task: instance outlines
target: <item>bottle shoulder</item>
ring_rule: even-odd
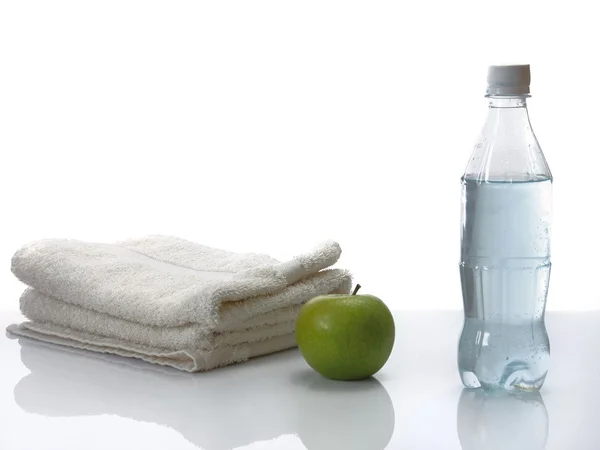
[[[533,132],[525,134],[516,133],[490,137],[483,135],[476,143],[466,167],[463,178],[481,182],[494,181],[507,181],[511,182],[526,181],[539,181],[552,180],[552,175],[548,164],[541,148],[534,134]]]

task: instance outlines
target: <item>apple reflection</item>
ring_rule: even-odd
[[[343,382],[329,380],[306,370],[297,378],[301,378],[302,394],[297,397],[297,407],[298,415],[296,419],[298,435],[308,450],[329,450],[333,449],[356,450],[376,450],[385,449],[389,443],[393,434],[395,423],[395,415],[392,401],[388,393],[381,383],[374,378],[361,381]]]

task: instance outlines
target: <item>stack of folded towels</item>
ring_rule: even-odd
[[[327,242],[308,253],[283,263],[263,254],[239,254],[200,245],[179,238],[164,236],[151,236],[115,244],[86,243],[74,240],[43,240],[24,246],[12,258],[12,272],[28,286],[21,298],[19,307],[29,321],[7,328],[14,334],[66,346],[136,358],[190,372],[207,370],[294,347],[295,320],[302,304],[314,296],[331,293],[349,293],[352,279],[347,271],[328,268],[338,261],[341,250],[336,242]]]

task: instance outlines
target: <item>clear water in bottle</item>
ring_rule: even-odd
[[[551,180],[546,177],[535,181],[479,183],[468,179],[463,180],[466,218],[462,246],[463,259],[460,266],[465,310],[465,327],[460,343],[459,364],[462,369],[463,382],[470,387],[481,385],[487,388],[504,387],[534,388],[542,383],[548,370],[549,344],[543,318],[550,274],[549,231]]]
[[[462,286],[465,321],[459,344],[458,365],[463,384],[471,388],[538,390],[544,382],[548,369],[550,350],[544,319],[550,275],[550,232],[552,177],[529,123],[524,95],[490,95],[490,114],[480,141],[477,145],[462,180],[463,196],[460,273]]]

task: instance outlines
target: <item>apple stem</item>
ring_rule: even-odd
[[[358,291],[361,287],[361,285],[359,284],[357,284],[352,294],[352,295],[356,295]]]

